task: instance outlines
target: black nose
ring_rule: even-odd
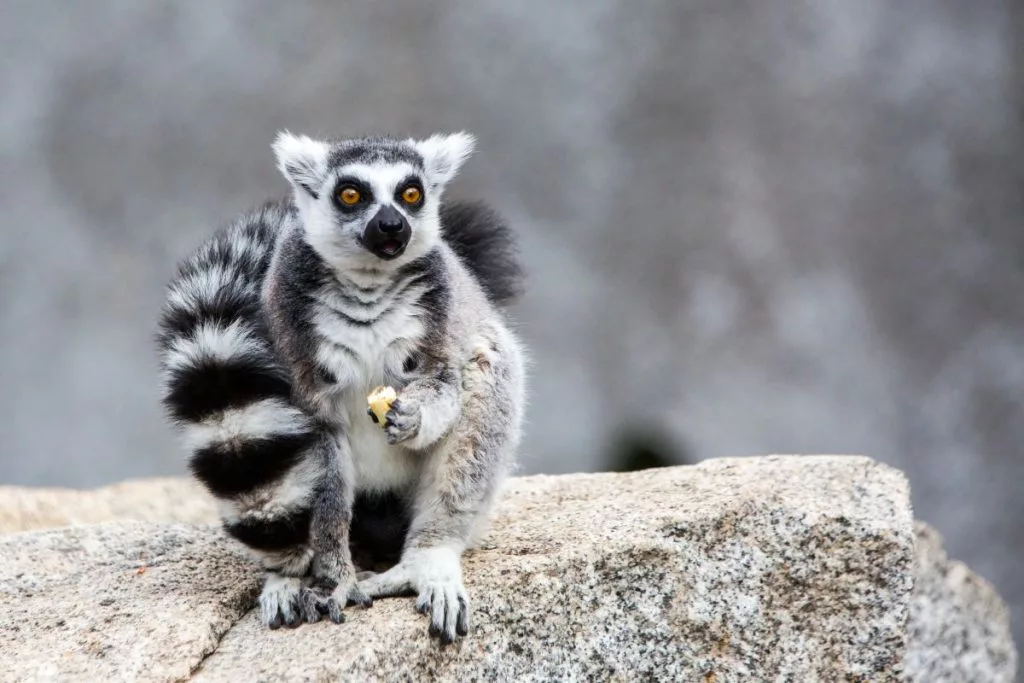
[[[379,222],[379,227],[380,231],[386,234],[393,234],[401,231],[403,227],[403,224],[400,217],[394,217],[396,218],[382,219]]]
[[[402,254],[410,240],[412,233],[411,227],[405,218],[392,206],[383,206],[366,225],[362,238],[362,242],[367,249],[382,259],[389,260],[397,257]]]
[[[401,214],[392,206],[384,206],[378,212],[370,221],[367,227],[371,230],[379,230],[380,233],[387,235],[393,235],[402,231],[405,226],[405,222]]]

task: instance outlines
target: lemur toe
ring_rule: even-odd
[[[308,623],[316,623],[321,620],[322,613],[320,605],[322,599],[315,592],[307,589],[300,594],[299,605],[303,620]]]
[[[296,628],[303,623],[303,616],[300,609],[294,609],[285,614],[284,623],[288,628]]]
[[[345,621],[345,617],[342,607],[336,599],[330,598],[326,603],[326,608],[329,619],[336,624],[340,624]]]

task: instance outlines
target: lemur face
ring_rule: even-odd
[[[340,230],[372,255],[384,260],[394,260],[404,253],[415,235],[419,242],[429,241],[433,236],[434,222],[426,215],[431,211],[436,214],[436,201],[427,206],[425,173],[415,164],[404,161],[394,161],[375,164],[351,163],[340,166],[337,170],[331,197],[335,211],[334,220]]]
[[[469,134],[435,135],[423,141],[376,137],[327,142],[283,132],[273,144],[280,169],[293,186],[295,198],[309,242],[327,261],[338,267],[382,270],[409,261],[429,252],[440,240],[439,205],[443,190],[472,150],[474,140]]]

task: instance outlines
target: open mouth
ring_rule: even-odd
[[[380,250],[384,255],[391,256],[396,256],[400,253],[404,246],[399,240],[387,240],[381,245]]]
[[[386,260],[390,260],[396,258],[402,254],[407,246],[408,240],[390,238],[381,240],[373,240],[367,245],[372,254],[380,258]]]

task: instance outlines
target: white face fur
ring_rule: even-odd
[[[467,133],[437,134],[424,140],[379,138],[364,138],[331,143],[285,132],[278,134],[273,146],[279,169],[292,185],[296,204],[310,245],[330,264],[339,270],[356,271],[387,271],[428,253],[438,242],[440,230],[438,212],[442,191],[474,149],[475,139]]]

